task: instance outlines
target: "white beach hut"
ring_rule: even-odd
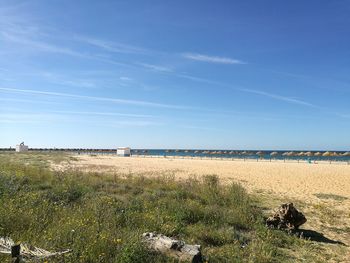
[[[117,154],[118,156],[129,157],[131,154],[131,149],[128,147],[118,147],[117,150]]]
[[[28,146],[23,144],[25,143],[24,142],[20,143],[22,144],[16,145],[16,152],[27,152],[28,150]]]

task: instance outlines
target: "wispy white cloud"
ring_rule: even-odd
[[[58,104],[60,103],[46,100],[36,100],[26,99],[10,98],[0,98],[0,101],[7,102],[16,102],[27,103],[31,103],[38,104],[36,103],[45,104],[50,104],[50,105],[54,104]]]
[[[155,126],[162,125],[162,123],[146,120],[112,120],[99,119],[99,120],[87,118],[79,118],[75,117],[70,114],[63,113],[36,113],[18,112],[13,113],[0,113],[0,123],[11,124],[36,124],[41,125],[44,123],[50,123],[59,125],[63,122],[70,123],[83,123],[89,125],[95,126],[118,127],[124,127],[135,126],[140,127],[151,126]]]
[[[105,116],[111,116],[124,117],[143,118],[149,118],[156,117],[152,115],[136,114],[123,113],[107,112],[96,112],[78,111],[52,111],[55,113],[69,114],[80,115],[87,115],[92,116],[90,115]]]
[[[112,98],[92,96],[79,95],[67,93],[52,92],[48,91],[32,90],[20,89],[4,88],[0,88],[0,91],[6,92],[23,93],[39,95],[53,96],[58,97],[62,97],[78,99],[84,99],[97,101],[101,101],[120,104],[125,104],[138,106],[151,107],[165,108],[172,109],[189,109],[190,107],[179,105],[165,104],[139,100],[132,100]]]
[[[38,123],[36,124],[51,122],[49,123],[60,121],[74,121],[65,116],[56,114],[38,113],[16,112],[18,113],[1,113],[0,116],[0,122],[7,123],[21,124],[22,123]]]
[[[123,76],[122,75],[119,79],[123,81],[129,82],[132,81],[132,78]]]
[[[215,131],[225,131],[224,129],[220,129],[212,127],[207,127],[192,125],[183,125],[179,126],[180,128],[191,129],[200,130]]]
[[[24,50],[28,50],[32,52],[41,53],[48,53],[59,54],[78,58],[94,60],[110,64],[127,67],[135,67],[134,64],[117,61],[105,54],[86,52],[80,50],[76,50],[66,46],[52,42],[52,38],[56,39],[56,37],[50,33],[42,32],[41,28],[37,27],[25,22],[14,18],[11,16],[7,18],[0,18],[0,40],[3,40],[9,43],[16,44],[23,46]],[[71,38],[66,35],[61,34],[60,37],[71,42]],[[5,51],[8,55],[9,50]],[[22,48],[17,50],[21,52]],[[67,41],[63,42],[67,44]]]
[[[336,113],[337,116],[343,118],[350,119],[350,114]]]
[[[133,126],[139,127],[152,126],[157,126],[162,125],[162,123],[150,121],[144,121],[138,120],[136,121],[115,121],[111,123],[106,123],[106,125],[113,127],[124,127]]]
[[[59,74],[53,72],[47,71],[35,71],[31,73],[31,74],[39,76],[41,78],[45,78],[51,83],[57,84],[65,86],[69,86],[85,88],[92,88],[96,87],[96,84],[94,80],[88,79],[76,78],[76,77]]]
[[[258,95],[285,102],[308,107],[317,108],[321,108],[312,103],[299,99],[270,93],[266,91],[235,87],[229,84],[177,72],[170,68],[162,65],[158,65],[139,62],[119,62],[108,56],[96,54],[86,53],[57,45],[51,43],[45,40],[39,28],[35,26],[25,26],[21,20],[18,26],[18,21],[5,21],[5,25],[0,18],[0,36],[9,41],[31,47],[39,51],[50,52],[88,59],[92,59],[112,64],[136,68],[149,70],[162,73],[170,74],[175,77],[188,79],[189,80],[227,88],[238,91]],[[89,37],[77,37],[78,40],[110,52],[142,52],[142,48],[135,47],[124,44],[120,44],[93,38]],[[206,62],[224,64],[245,64],[242,61],[226,57],[211,56],[203,54],[193,53],[185,53],[181,55],[188,59]],[[182,106],[161,104],[142,101],[125,100],[105,98],[93,98],[101,101],[108,101],[116,103],[124,103],[143,106],[176,108],[188,108]],[[46,76],[52,81],[64,85],[84,87],[93,87],[96,83],[82,79],[66,79],[55,76]],[[78,95],[56,93],[55,96],[62,96],[79,98],[92,99],[91,97]],[[120,78],[123,82],[127,83],[127,78]]]
[[[283,96],[259,90],[247,89],[238,89],[244,92],[255,94],[271,98],[277,100],[295,104],[301,105],[314,108],[320,108],[320,107],[308,102],[294,98],[290,97]]]
[[[147,51],[143,48],[130,45],[116,42],[99,39],[86,36],[75,36],[75,40],[103,49],[110,52],[119,53],[134,53],[138,54],[142,53],[146,53]]]
[[[192,53],[186,53],[182,54],[182,56],[187,59],[198,61],[213,63],[220,64],[245,64],[245,63],[239,60],[227,57],[211,56],[202,54]]]
[[[196,82],[206,83],[208,84],[215,85],[223,87],[231,87],[230,85],[220,82],[204,78],[191,75],[183,73],[175,73],[174,75],[180,78],[182,78],[190,80]]]
[[[75,51],[71,49],[51,44],[43,41],[30,39],[27,36],[8,32],[4,31],[0,32],[3,39],[7,41],[24,45],[27,47],[35,48],[37,51],[46,52],[56,53],[61,54],[78,57],[87,58],[91,58],[91,56],[90,55]]]
[[[276,100],[283,101],[289,103],[296,104],[308,107],[316,108],[320,109],[323,108],[314,104],[303,100],[285,96],[280,95],[267,92],[260,90],[250,89],[239,87],[233,87],[232,85],[216,81],[211,80],[204,78],[197,77],[185,74],[176,74],[176,76],[187,79],[197,82],[207,83],[207,84],[219,86],[246,93],[249,93],[258,95],[271,98]]]
[[[159,65],[150,64],[146,63],[136,63],[136,64],[148,69],[150,69],[154,71],[163,72],[173,72],[173,70],[168,67],[163,66]]]

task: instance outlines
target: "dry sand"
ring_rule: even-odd
[[[215,160],[185,159],[129,157],[131,158],[109,156],[76,156],[79,161],[72,164],[76,167],[88,171],[106,171],[124,173],[140,173],[147,172],[151,175],[156,175],[164,171],[170,172],[178,178],[185,178],[191,175],[201,176],[211,174],[216,174],[223,182],[234,181],[241,183],[244,187],[250,191],[262,190],[303,200],[314,199],[316,194],[320,193],[340,195],[350,199],[350,165],[322,163],[315,164],[303,163],[291,163],[280,161],[265,162],[247,161]]]

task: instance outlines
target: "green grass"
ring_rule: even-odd
[[[188,243],[202,245],[204,255],[209,262],[296,262],[295,258],[286,252],[291,248],[308,248],[308,242],[288,235],[283,232],[270,230],[265,227],[261,210],[241,186],[234,183],[227,186],[221,185],[216,175],[209,175],[200,180],[193,178],[183,181],[176,181],[173,176],[166,174],[153,178],[130,174],[126,177],[115,174],[85,173],[74,171],[56,172],[48,169],[49,159],[55,162],[69,161],[71,156],[62,154],[0,154],[0,236],[9,236],[17,242],[25,242],[48,250],[57,251],[70,248],[73,252],[61,258],[49,262],[176,262],[171,259],[151,252],[146,249],[140,238],[143,232],[153,231],[181,239]],[[8,257],[0,255],[0,262],[11,262]]]

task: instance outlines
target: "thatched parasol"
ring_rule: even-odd
[[[313,155],[313,153],[309,151],[310,152],[306,152],[305,155],[309,157],[312,157]]]
[[[318,152],[314,153],[314,156],[322,156],[322,153],[321,152]]]
[[[341,155],[343,156],[350,156],[350,152],[346,152]]]
[[[269,156],[276,156],[280,154],[277,152],[273,152],[269,154],[271,155]]]
[[[322,155],[322,156],[327,157],[331,156],[332,155],[328,150],[326,153],[325,151]]]
[[[290,156],[288,157],[293,156],[297,154],[295,153],[291,151],[292,152],[286,152],[281,155],[286,156]]]

